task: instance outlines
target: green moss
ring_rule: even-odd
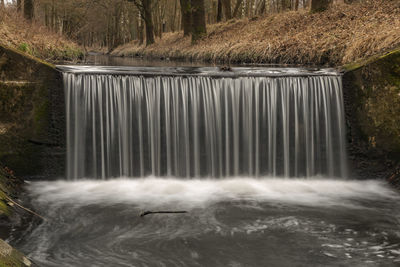
[[[6,183],[7,185],[7,179],[1,172],[0,174],[0,215],[8,217],[11,215],[11,211],[9,207],[6,203],[7,203],[7,196],[5,192],[8,191],[7,188]],[[2,168],[1,165],[0,168]]]
[[[48,122],[49,112],[49,104],[48,99],[44,100],[40,103],[34,108],[34,132],[35,136],[46,134]]]
[[[11,213],[7,205],[4,200],[0,199],[0,214],[3,214],[8,217],[8,215],[9,217]]]
[[[355,123],[352,124],[353,131],[358,132],[357,138],[366,143],[372,154],[378,153],[388,157],[395,162],[400,161],[400,48],[384,55],[371,58],[363,62],[355,63],[345,66],[346,72],[344,76],[344,82],[349,85],[344,90],[350,90],[352,97],[352,116]]]
[[[37,63],[37,64],[41,64],[55,70],[55,65],[52,64],[46,61],[32,55],[11,47],[0,44],[0,49],[11,52],[23,57],[23,58],[26,57],[30,60],[31,60]],[[8,54],[10,54],[9,52]]]
[[[77,48],[73,47],[67,47],[64,51],[64,58],[67,59],[78,59],[83,57],[84,55],[83,51]]]
[[[354,62],[352,63],[347,64],[343,66],[342,65],[342,69],[347,72],[356,70],[362,67],[363,65],[363,63],[361,62]]]
[[[29,45],[30,44],[25,43],[21,43],[18,48],[21,51],[25,53],[29,53],[28,54],[32,55],[32,51]]]
[[[346,72],[354,71],[363,67],[367,65],[372,64],[375,62],[383,60],[384,61],[391,60],[389,59],[393,57],[395,58],[399,56],[400,54],[400,48],[398,48],[391,51],[382,55],[376,55],[363,60],[350,63],[345,65],[341,67],[342,70]]]
[[[13,248],[5,242],[2,240],[0,240],[0,267],[22,267],[31,266],[32,264],[22,253]]]
[[[77,60],[83,58],[84,54],[84,52],[80,49],[76,47],[70,47],[68,46],[61,49],[55,49],[50,52],[51,53],[51,57],[60,60],[68,60],[72,61]]]

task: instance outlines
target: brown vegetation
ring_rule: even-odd
[[[22,15],[15,10],[11,9],[2,9],[0,12],[0,45],[3,45],[14,48],[29,54],[49,61],[68,60],[75,60],[82,56],[82,52],[78,46],[64,37],[60,35],[50,31],[46,27],[34,22],[29,22],[24,19]]]
[[[152,45],[147,47],[140,45],[135,41],[115,49],[112,54],[119,56],[139,56],[179,58],[180,59],[231,62],[266,63],[296,64],[331,65],[341,65],[384,52],[393,48],[400,46],[400,2],[395,0],[372,0],[349,5],[341,4],[324,12],[312,14],[305,10],[288,12],[238,20],[232,20],[222,23],[209,25],[207,35],[195,45],[191,44],[190,38],[184,37],[182,32],[165,34]]]

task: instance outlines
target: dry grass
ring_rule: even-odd
[[[148,47],[140,46],[134,42],[118,48],[113,51],[113,55],[126,56],[142,55],[153,57],[166,57],[190,60],[197,60],[233,62],[296,64],[331,65],[341,65],[381,53],[400,46],[400,0],[370,0],[363,3],[350,5],[342,4],[322,13],[312,14],[305,11],[281,13],[253,19],[234,20],[223,23],[208,26],[208,35],[202,41],[195,45],[191,45],[189,38],[183,38],[181,33],[170,33],[166,34],[154,44]]]
[[[77,45],[58,34],[51,32],[43,26],[37,23],[29,23],[20,16],[17,12],[10,8],[6,10],[0,10],[0,45],[3,45],[15,48],[32,55],[48,61],[69,60],[76,60],[82,56],[82,51]]]

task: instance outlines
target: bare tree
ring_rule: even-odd
[[[155,42],[154,35],[154,29],[152,15],[152,0],[128,0],[129,2],[133,2],[140,12],[140,14],[142,18],[145,23],[146,41],[146,46],[147,46],[154,43]]]
[[[216,21],[219,22],[222,20],[222,3],[221,1],[223,0],[218,0],[217,3],[217,12]]]
[[[231,5],[230,0],[222,0],[222,5],[224,12],[226,20],[228,20],[232,18],[231,7]]]
[[[237,0],[234,8],[233,17],[237,17],[238,15],[239,9],[243,1],[244,0]]]
[[[185,36],[192,35],[193,43],[206,34],[206,22],[212,23],[233,17],[239,18],[243,16],[248,17],[287,10],[309,9],[313,12],[324,10],[333,2],[348,2],[353,0],[89,0],[13,0],[16,4],[21,6],[21,11],[28,20],[33,18],[52,30],[75,40],[85,47],[95,46],[106,47],[110,50],[119,45],[135,40],[139,43],[152,44],[155,40],[155,34],[161,38],[163,32],[174,31],[181,28]],[[8,0],[0,0],[0,5],[4,2],[6,9]]]
[[[189,0],[180,0],[181,10],[181,15],[182,27],[184,32],[184,36],[186,36],[190,35],[192,28],[192,14],[191,1]]]
[[[206,29],[205,12],[204,0],[193,0],[191,1],[192,7],[192,42],[195,42],[202,38],[206,33]]]
[[[28,20],[32,20],[34,16],[34,5],[33,0],[24,0],[24,17]]]
[[[22,0],[17,0],[17,10],[20,11],[21,11],[22,7]]]

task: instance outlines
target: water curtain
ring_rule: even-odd
[[[117,177],[169,176],[195,178],[205,177],[218,178],[236,176],[258,177],[262,176],[307,177],[318,175],[343,178],[346,174],[345,129],[341,77],[336,75],[273,77],[211,77],[195,75],[179,76],[111,74],[64,73],[67,123],[67,175],[68,179],[90,178],[103,179]]]

